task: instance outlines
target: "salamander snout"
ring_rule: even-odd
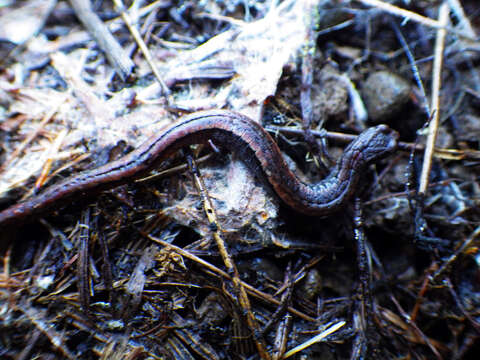
[[[353,152],[360,152],[363,160],[368,163],[376,160],[392,153],[397,148],[399,135],[396,131],[391,129],[385,123],[368,129],[363,132],[351,143],[350,148]]]

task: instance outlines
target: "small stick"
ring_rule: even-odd
[[[193,254],[177,246],[148,234],[143,232],[139,232],[145,237],[152,241],[157,243],[197,263],[206,269],[206,271],[228,280],[232,282],[232,277],[226,272],[213,265]],[[249,284],[241,280],[239,281],[249,294],[263,301],[277,306],[281,305],[281,302],[269,294],[261,291]],[[286,309],[292,314],[295,315],[304,320],[310,322],[315,322],[315,319],[290,306]]]
[[[70,0],[71,5],[79,19],[104,53],[111,65],[115,68],[118,75],[124,80],[129,77],[135,65],[124,50],[116,40],[102,21],[93,11],[89,0]]]
[[[437,29],[445,27],[445,24],[441,24],[441,22],[418,14],[418,13],[413,12],[399,7],[379,0],[356,0],[367,5],[378,8],[393,15],[399,16],[422,24],[426,26],[432,27]]]
[[[151,69],[161,88],[162,94],[166,99],[170,106],[172,102],[170,95],[170,91],[168,87],[163,80],[161,75],[157,67],[154,62],[150,52],[147,46],[143,40],[137,28],[133,26],[130,17],[126,11],[122,0],[114,0],[113,2],[120,12],[123,20],[128,28],[131,34],[138,45]]]
[[[429,180],[429,176],[432,164],[434,149],[439,125],[441,73],[443,62],[443,53],[445,44],[446,32],[445,28],[443,27],[437,31],[437,35],[435,47],[435,54],[433,67],[432,94],[432,99],[431,103],[432,115],[431,121],[429,126],[428,135],[424,156],[424,160],[420,179],[419,190],[419,194],[423,194],[427,191]],[[448,23],[448,19],[450,10],[447,3],[445,3],[440,6],[439,13],[439,22],[446,26]]]
[[[217,219],[216,213],[210,198],[206,190],[205,185],[192,156],[188,153],[187,162],[189,167],[194,176],[195,184],[200,193],[206,215],[212,229],[212,233],[224,263],[232,279],[238,302],[243,311],[254,340],[261,359],[270,360],[271,358],[267,350],[266,344],[261,336],[257,336],[260,332],[260,327],[252,311],[251,304],[244,286],[236,266],[228,251],[225,243],[223,239],[220,235],[221,227]]]

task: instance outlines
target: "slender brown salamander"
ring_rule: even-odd
[[[295,174],[290,171],[278,147],[272,138],[260,125],[243,115],[231,111],[219,110],[193,113],[184,117],[181,121],[159,136],[154,136],[124,157],[93,170],[88,170],[49,187],[45,191],[25,201],[12,206],[0,212],[0,226],[27,220],[78,196],[87,195],[106,189],[112,188],[143,176],[181,148],[193,144],[205,143],[211,140],[214,144],[239,153],[247,163],[259,168],[280,198],[288,205],[295,210],[308,215],[327,216],[343,207],[356,190],[358,181],[366,165],[391,153],[396,149],[398,134],[383,124],[370,128],[362,133],[348,145],[337,164],[326,178],[316,184],[304,184]]]

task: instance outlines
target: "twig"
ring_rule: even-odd
[[[400,304],[398,300],[391,293],[390,299],[394,304],[399,312],[403,320],[413,332],[414,335],[429,347],[432,352],[438,360],[442,360],[443,358],[430,339],[423,332],[418,326],[415,321],[413,321]]]
[[[232,282],[232,277],[226,272],[213,265],[193,254],[181,248],[170,243],[143,232],[140,233],[150,240],[155,242],[165,247],[174,251],[182,256],[191,260],[197,263],[219,276]],[[277,305],[281,305],[281,301],[268,294],[257,289],[251,285],[241,280],[240,280],[242,285],[247,291],[251,295],[261,300]],[[292,307],[287,307],[288,311],[306,321],[313,322],[315,321],[315,319],[299,311]]]
[[[477,227],[472,233],[461,245],[449,258],[445,260],[441,266],[431,277],[431,281],[434,282],[438,281],[438,277],[442,275],[453,263],[461,254],[465,254],[469,248],[473,247],[474,240],[477,240],[480,235],[480,227]]]
[[[469,18],[467,17],[459,0],[447,0],[452,12],[456,15],[455,16],[459,21],[458,28],[459,28],[468,36],[474,37],[475,38],[477,37],[474,29],[471,23]]]
[[[379,0],[356,0],[370,6],[379,8],[391,14],[409,19],[420,23],[427,26],[439,29],[439,28],[443,28],[446,24],[441,24],[440,21],[429,18],[410,11],[396,6]]]
[[[135,65],[128,55],[116,40],[102,21],[92,10],[89,0],[69,0],[77,16],[103,52],[112,66],[116,69],[117,74],[124,80],[129,77]]]
[[[432,164],[434,149],[439,125],[441,76],[442,72],[444,45],[445,46],[446,31],[444,26],[437,31],[437,36],[435,46],[435,52],[433,68],[432,93],[431,107],[432,111],[432,116],[428,131],[428,136],[424,156],[424,160],[420,178],[419,191],[420,194],[425,194],[428,187],[429,177]],[[446,26],[448,23],[448,19],[450,10],[446,2],[439,7],[439,22]]]
[[[392,22],[392,27],[394,30],[400,43],[404,49],[406,55],[411,67],[412,74],[415,80],[420,91],[422,104],[426,113],[431,117],[431,112],[429,106],[425,89],[418,69],[417,62],[412,53],[410,49],[409,45],[407,41],[403,35],[398,25],[394,22]]]
[[[307,37],[303,46],[301,71],[302,75],[302,81],[300,89],[300,100],[302,116],[302,125],[304,132],[304,138],[312,154],[314,161],[317,166],[320,173],[324,175],[328,173],[328,171],[322,160],[326,158],[328,161],[328,156],[324,156],[326,151],[316,142],[311,130],[314,119],[312,96],[312,86],[314,74],[314,58],[316,50],[316,35],[314,30],[315,24],[314,15],[308,15],[306,21],[308,22],[307,27]],[[319,123],[323,123],[325,119],[319,119]],[[313,11],[309,9],[308,13],[313,13]]]
[[[159,83],[162,91],[162,95],[166,98],[169,106],[172,102],[169,89],[163,80],[161,75],[157,67],[154,62],[150,52],[147,46],[143,40],[137,28],[133,26],[130,17],[126,11],[122,0],[114,0],[114,4],[119,10],[121,14],[122,18],[139,47],[143,54],[153,73],[155,77]]]
[[[225,243],[223,239],[220,235],[221,226],[218,222],[215,210],[206,189],[205,185],[192,156],[187,155],[187,162],[193,174],[196,187],[199,191],[201,196],[205,212],[214,238],[224,263],[227,268],[228,272],[231,276],[234,287],[237,293],[238,302],[242,310],[251,331],[261,359],[270,360],[271,358],[267,350],[265,342],[261,337],[257,337],[260,332],[260,327],[252,311],[251,304],[244,286],[236,266],[228,251]]]
[[[77,234],[80,245],[79,246],[77,265],[77,284],[79,296],[79,302],[83,311],[88,315],[90,314],[90,280],[89,263],[90,233],[90,229],[89,225],[90,221],[90,209],[88,208],[82,211],[81,223],[79,226],[79,231]]]
[[[464,149],[435,148],[434,157],[449,160],[472,160],[476,161],[480,159],[480,151],[476,150]],[[356,135],[342,133],[329,131],[321,131],[311,130],[312,134],[317,137],[323,137],[337,142],[344,143],[350,142],[355,139]],[[303,130],[298,128],[270,125],[265,129],[272,133],[279,133],[297,136],[303,136]],[[421,144],[402,142],[398,142],[398,149],[402,151],[411,151],[420,152],[425,150],[425,146]]]

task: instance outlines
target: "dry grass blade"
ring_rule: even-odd
[[[0,167],[0,171],[4,170],[7,166],[11,164],[11,162],[15,160],[26,148],[39,134],[45,126],[53,117],[57,111],[59,106],[63,103],[63,99],[57,103],[55,106],[51,108],[50,112],[44,116],[44,117],[38,125],[35,131],[32,132],[22,143],[11,155],[10,158],[5,161]]]
[[[328,336],[337,331],[347,323],[345,321],[341,321],[337,323],[330,326],[319,334],[302,344],[292,349],[285,353],[283,359],[285,359],[297,353],[318,342],[323,340],[324,339]]]

